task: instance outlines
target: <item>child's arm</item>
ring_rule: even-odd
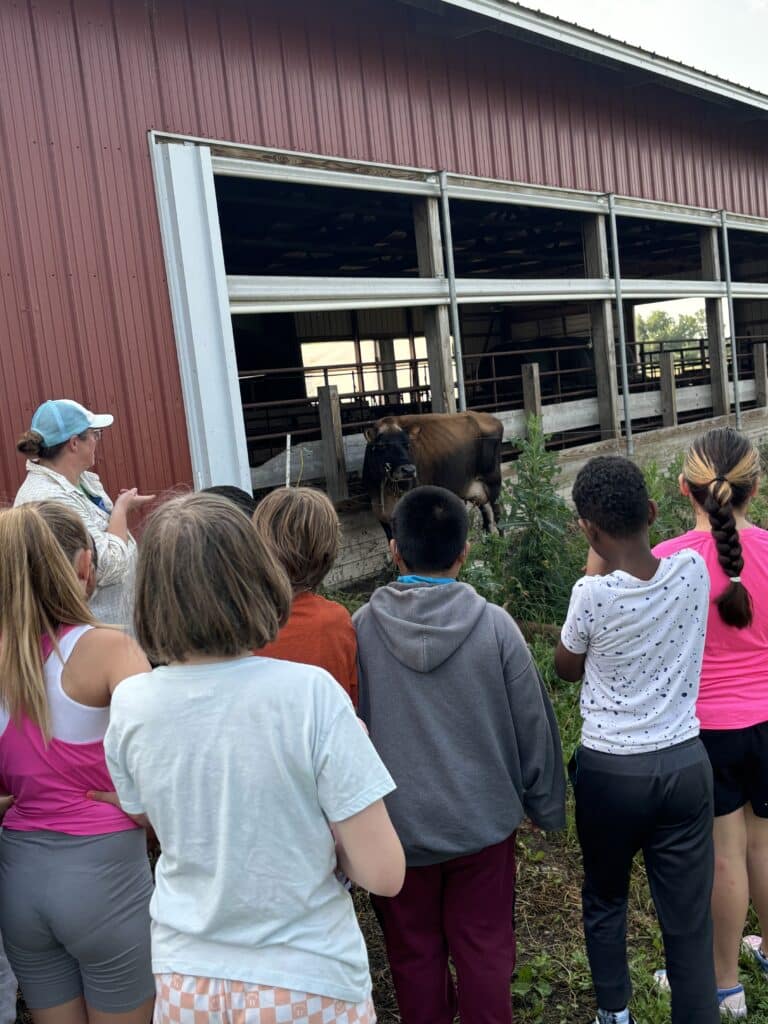
[[[387,812],[383,799],[379,799],[360,812],[345,820],[332,823],[332,829],[337,846],[337,858],[339,867],[350,879],[370,892],[382,896],[393,897],[401,890],[405,875],[405,860],[403,850]]]
[[[579,681],[583,677],[586,654],[572,652],[564,645],[562,639],[558,643],[554,657],[554,666],[559,678],[569,682]]]
[[[576,682],[583,677],[587,652],[594,619],[590,589],[582,579],[577,582],[572,591],[567,615],[554,656],[554,667],[559,677],[565,681]],[[587,575],[599,575],[593,564],[591,573],[588,558]],[[594,555],[591,548],[589,559]]]
[[[523,638],[511,619],[508,624],[502,624],[501,651],[512,726],[515,735],[522,783],[520,795],[526,815],[539,827],[548,831],[565,827],[565,777],[558,724],[549,698]]]

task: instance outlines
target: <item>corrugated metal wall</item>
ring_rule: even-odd
[[[0,394],[3,428],[0,449],[0,495],[11,495],[24,470],[13,443],[41,398],[67,394],[116,413],[118,426],[104,443],[105,475],[111,489],[133,483],[154,490],[189,480],[190,468],[146,138],[148,128],[553,185],[595,189],[768,216],[768,135],[763,122],[744,123],[743,112],[684,96],[594,66],[487,33],[452,39],[447,20],[383,0],[208,0],[8,0],[0,5]]]

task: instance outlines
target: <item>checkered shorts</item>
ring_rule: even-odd
[[[376,1015],[370,998],[356,1005],[319,995],[295,992],[280,988],[229,980],[174,974],[155,975],[156,997],[153,1024],[376,1024]]]

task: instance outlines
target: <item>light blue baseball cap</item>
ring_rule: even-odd
[[[31,424],[31,430],[41,435],[45,447],[50,448],[63,443],[91,428],[103,428],[111,426],[114,420],[113,416],[108,414],[94,414],[75,401],[66,399],[45,401],[34,413]]]

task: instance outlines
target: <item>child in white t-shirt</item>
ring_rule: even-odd
[[[282,1019],[354,1020],[367,1024],[375,1020],[367,955],[349,894],[334,876],[337,863],[357,884],[383,895],[396,895],[404,878],[404,856],[382,800],[395,786],[358,722],[349,698],[330,675],[321,669],[251,655],[273,639],[290,611],[291,586],[249,520],[225,498],[202,494],[171,500],[153,514],[144,533],[137,578],[136,615],[138,639],[158,669],[126,680],[115,693],[105,745],[109,767],[124,810],[147,815],[162,846],[152,903],[152,957],[157,989],[156,1024],[198,1024],[226,1013],[243,1020]],[[328,824],[334,824],[337,850]]]
[[[577,476],[572,493],[580,525],[591,545],[586,575],[575,584],[554,662],[561,679],[581,680],[582,739],[569,767],[576,799],[576,822],[584,863],[583,910],[586,943],[598,1005],[596,1024],[632,1024],[628,1006],[631,990],[626,951],[626,918],[630,873],[634,857],[641,849],[662,931],[671,992],[673,1024],[715,1024],[719,1018],[713,962],[710,896],[713,875],[712,828],[712,775],[695,712],[708,608],[709,577],[702,558],[688,549],[662,560],[652,556],[647,529],[657,515],[638,467],[621,457],[601,457],[590,460]]]

